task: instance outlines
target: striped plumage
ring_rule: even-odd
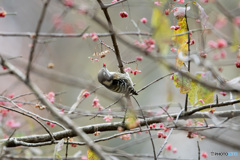
[[[102,69],[99,71],[98,76],[98,81],[102,84],[107,88],[110,90],[118,93],[129,94],[131,93],[135,95],[138,95],[134,89],[133,87],[133,83],[131,79],[128,74],[129,73],[125,73],[113,72],[109,72],[105,64],[104,64]]]

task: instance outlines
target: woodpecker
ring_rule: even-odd
[[[110,90],[118,93],[122,93],[126,95],[130,94],[131,93],[134,95],[138,95],[136,91],[135,91],[133,87],[133,83],[131,79],[128,74],[128,73],[110,72],[109,73],[108,69],[107,69],[105,64],[102,65],[104,66],[100,70],[98,74],[98,81],[103,85]]]

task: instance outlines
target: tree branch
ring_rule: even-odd
[[[35,50],[36,44],[38,40],[38,35],[40,31],[43,20],[44,19],[48,4],[49,4],[50,0],[46,0],[43,7],[40,18],[39,19],[37,27],[35,32],[35,36],[33,40],[32,45],[30,52],[28,65],[27,68],[26,77],[26,81],[30,80],[29,79],[29,75],[31,67],[32,59],[33,59],[33,55]]]

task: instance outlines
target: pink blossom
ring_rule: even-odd
[[[7,120],[5,124],[11,128],[13,129],[18,128],[22,125],[21,124],[20,122],[15,122],[15,120],[11,119],[12,120]]]
[[[96,35],[95,34],[92,38],[93,41],[97,41],[98,40],[98,36]]]
[[[222,59],[226,58],[226,53],[223,49],[220,53],[221,58],[224,58]]]
[[[219,29],[226,25],[227,24],[227,20],[226,17],[222,16],[218,16],[216,23],[215,22],[214,26]]]
[[[138,56],[137,55],[136,60],[141,61],[143,60],[143,57],[142,56]]]
[[[50,127],[53,127],[51,128],[55,127],[56,124],[52,123],[50,123]]]
[[[174,31],[176,27],[174,26],[172,26],[169,28],[173,30],[174,28]]]
[[[178,50],[175,48],[171,48],[171,50],[170,48],[171,52],[176,52]]]
[[[73,0],[64,0],[64,5],[70,7],[72,7],[74,4]]]
[[[172,147],[172,145],[171,144],[167,144],[165,148],[166,150],[171,151]]]
[[[226,92],[220,92],[218,93],[224,96],[228,95],[227,94]]]
[[[240,26],[240,16],[238,16],[234,18],[234,24],[238,26]]]
[[[184,3],[184,0],[177,0],[177,2],[181,4]]]
[[[84,97],[86,98],[91,94],[87,91],[85,91],[83,94]]]
[[[47,96],[48,100],[52,103],[54,103],[55,99],[55,93],[53,92],[49,92]]]
[[[7,96],[11,99],[14,97],[14,93],[12,93]]]
[[[211,40],[209,42],[208,40],[208,45],[212,48],[218,48],[218,45],[215,41]]]
[[[123,70],[126,72],[133,70],[129,67],[128,67]]]
[[[195,21],[196,23],[200,23],[202,21],[200,19],[196,19]]]
[[[187,120],[185,126],[192,126],[193,125],[192,120]]]
[[[173,153],[177,153],[177,148],[173,148]]]
[[[161,138],[163,136],[163,132],[159,131],[157,134],[158,138]]]
[[[145,24],[146,22],[147,24],[147,17],[146,19],[145,17],[141,19],[141,22]]]
[[[199,103],[200,101],[204,106],[205,102],[201,99],[199,99]]]
[[[163,123],[159,123],[159,127],[162,128],[163,128],[164,124]]]
[[[165,15],[169,15],[169,9],[165,9],[165,12],[164,10]]]
[[[111,122],[113,118],[112,116],[108,115],[103,118],[106,122]]]
[[[156,5],[159,6],[161,5],[161,2],[157,1],[153,3]]]
[[[131,138],[131,134],[126,134],[119,137],[123,140],[130,140]]]
[[[89,37],[90,35],[88,33],[84,33],[82,37],[83,40]]]
[[[96,96],[93,100],[92,106],[95,107],[99,107],[100,105],[99,100]]]
[[[217,42],[217,44],[218,48],[222,48],[227,47],[227,43],[226,40],[222,39],[218,39]]]
[[[205,152],[202,152],[201,156],[204,158],[207,158],[208,156],[209,155]]]
[[[21,103],[16,103],[17,106],[20,107],[24,104]]]
[[[141,70],[136,70],[132,73],[134,73],[135,76],[137,73],[141,73]]]
[[[127,18],[128,17],[128,13],[126,11],[122,11],[121,13],[120,11],[120,16],[123,18]]]
[[[197,126],[203,126],[203,123],[198,121],[197,124]]]
[[[88,160],[88,157],[84,155],[82,157],[81,155],[81,160]]]

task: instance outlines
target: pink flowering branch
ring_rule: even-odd
[[[38,120],[39,119],[34,116],[24,112],[22,112],[16,109],[2,105],[0,105],[0,107],[14,112],[21,114],[34,120],[42,126],[46,131],[49,135],[51,139],[51,143],[55,141],[55,138],[54,137],[50,131],[42,122]],[[16,106],[17,106],[14,102],[13,104]]]
[[[48,110],[50,110],[53,115],[63,123],[70,129],[74,132],[74,134],[82,138],[91,149],[100,157],[104,160],[108,160],[109,158],[102,150],[99,145],[93,143],[93,141],[84,133],[82,129],[79,129],[75,126],[77,126],[71,119],[66,116],[63,116],[56,110],[54,105],[48,100],[46,98],[38,86],[30,81],[25,79],[27,78],[23,73],[10,63],[4,60],[2,56],[1,58],[0,56],[2,65],[7,67],[11,72],[14,75],[21,81],[24,82],[27,87],[35,93],[35,94],[44,105],[46,105]]]
[[[5,142],[7,147],[14,147],[22,145],[26,142],[28,143],[32,143],[32,145],[37,146],[38,144],[33,145],[35,144],[33,143],[43,143],[40,145],[49,145],[51,139],[48,134],[45,134],[41,135],[35,135],[23,137],[15,137],[11,138],[7,143],[6,140],[0,140],[0,142]],[[96,127],[100,132],[109,131],[115,131],[120,127],[127,129],[126,126],[124,126],[122,122],[114,122],[110,123],[104,123],[91,125],[80,127],[77,128],[82,130],[87,134],[92,134],[96,131]],[[139,121],[141,126],[145,126],[147,121],[148,124],[164,122],[168,116],[166,115],[156,117],[146,118],[146,121],[145,120],[141,120]],[[65,131],[61,131],[53,133],[53,135],[56,140],[60,140],[63,138],[71,137],[75,137],[76,135],[73,131],[69,130],[63,130]],[[214,114],[216,116],[230,118],[236,117],[240,115],[240,111],[235,110],[237,111],[215,111]],[[188,116],[182,113],[179,117],[179,119],[201,118],[209,118],[209,112],[198,112]],[[188,127],[174,126],[173,127],[173,128],[186,130]],[[124,132],[121,134],[136,133],[140,131],[141,130],[137,130],[134,132],[135,131]],[[170,116],[175,118],[180,114],[170,114]],[[87,143],[85,142],[83,143],[78,143],[78,145],[82,145]],[[217,126],[213,126],[213,128],[219,127]],[[190,130],[194,128],[190,126]],[[194,127],[195,128],[203,128],[201,127]],[[236,100],[237,104],[240,100],[239,99],[238,102]],[[15,143],[16,140],[18,143]],[[205,127],[205,129],[209,129],[207,128]],[[101,140],[100,138],[99,143]],[[145,131],[147,130],[142,130]]]

